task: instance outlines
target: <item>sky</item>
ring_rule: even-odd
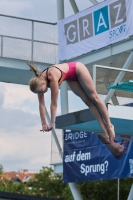
[[[51,160],[51,132],[45,132],[43,133],[39,131],[41,129],[41,125],[38,108],[38,103],[36,95],[31,92],[27,86],[5,83],[0,82],[0,111],[1,115],[0,126],[0,164],[2,164],[5,171],[22,171],[23,169],[27,169],[33,172],[37,172],[44,166],[50,166]],[[0,0],[0,14],[1,14],[44,21],[51,22],[56,22],[57,20],[56,0]],[[69,112],[79,110],[79,106],[76,106],[74,102],[76,97],[77,105],[80,105],[80,109],[87,108],[80,99],[70,92],[69,93]],[[87,0],[76,0],[78,7],[80,11],[85,9],[93,5]],[[70,4],[68,0],[65,0],[65,17],[67,17],[74,14]],[[46,101],[46,105],[49,111],[50,101],[50,91],[45,96]],[[59,95],[58,108],[57,114],[60,115],[60,97]],[[58,155],[57,158],[58,161]]]
[[[32,19],[45,21],[50,22],[57,22],[57,8],[56,1],[58,0],[0,0],[0,14],[2,14],[20,17]],[[77,5],[80,11],[89,7],[93,5],[89,0],[76,0]],[[69,0],[65,1],[65,17],[67,17],[74,14],[74,13],[70,4]],[[100,3],[101,0],[99,0]]]

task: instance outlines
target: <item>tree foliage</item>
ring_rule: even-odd
[[[0,164],[0,176],[4,171],[3,166]]]
[[[1,179],[0,184],[0,191],[11,192],[13,193],[24,194],[39,196],[53,198],[60,198],[63,200],[73,200],[73,198],[68,184],[64,184],[62,181],[62,176],[60,175],[55,175],[52,168],[44,167],[42,167],[42,169],[39,173],[35,175],[35,178],[30,181],[26,183],[15,183],[11,181],[5,179]],[[83,199],[84,200],[107,200],[117,199],[117,180],[110,180],[106,181],[99,181],[91,182],[77,183],[82,195]],[[123,200],[127,199],[133,181],[132,177],[127,179],[121,179],[120,182],[120,199]]]
[[[33,180],[28,183],[29,186],[32,187],[32,191],[34,195],[46,197],[61,198],[62,194],[62,192],[64,189],[66,185],[62,183],[62,176],[58,174],[54,174],[52,168],[44,167],[42,167],[42,171],[41,169],[40,173],[36,174],[34,181]]]

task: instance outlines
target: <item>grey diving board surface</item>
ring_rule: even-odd
[[[92,132],[99,134],[103,133],[102,132],[102,130],[99,124],[89,109],[84,109],[86,110],[83,110],[59,116],[56,117],[56,121],[55,126],[57,129],[74,130],[78,130]],[[111,121],[115,128],[115,133],[118,135],[133,135],[133,107],[126,106],[122,106],[108,105],[108,110]]]

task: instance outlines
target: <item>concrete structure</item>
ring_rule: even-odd
[[[56,117],[56,128],[60,129],[77,130],[92,132],[99,134],[102,133],[102,130],[99,124],[89,109],[85,109],[80,111],[67,114]],[[121,106],[116,106],[108,104],[108,111],[111,121],[115,128],[115,131],[116,135],[129,135],[133,136],[133,107]],[[128,128],[128,133],[127,131]]]

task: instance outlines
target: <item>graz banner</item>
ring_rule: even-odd
[[[115,138],[114,142],[107,142],[103,136],[94,133],[82,131],[78,131],[64,130],[64,145],[63,168],[63,182],[84,182],[89,181],[104,180],[115,179],[120,178],[133,177],[133,136],[123,135],[122,134],[121,138]]]
[[[133,0],[109,0],[98,4],[85,10],[74,15],[64,19],[58,22],[58,31],[59,53],[59,60],[61,61],[75,57],[106,46],[119,41],[128,37],[133,34],[133,10],[132,12],[133,5]]]

